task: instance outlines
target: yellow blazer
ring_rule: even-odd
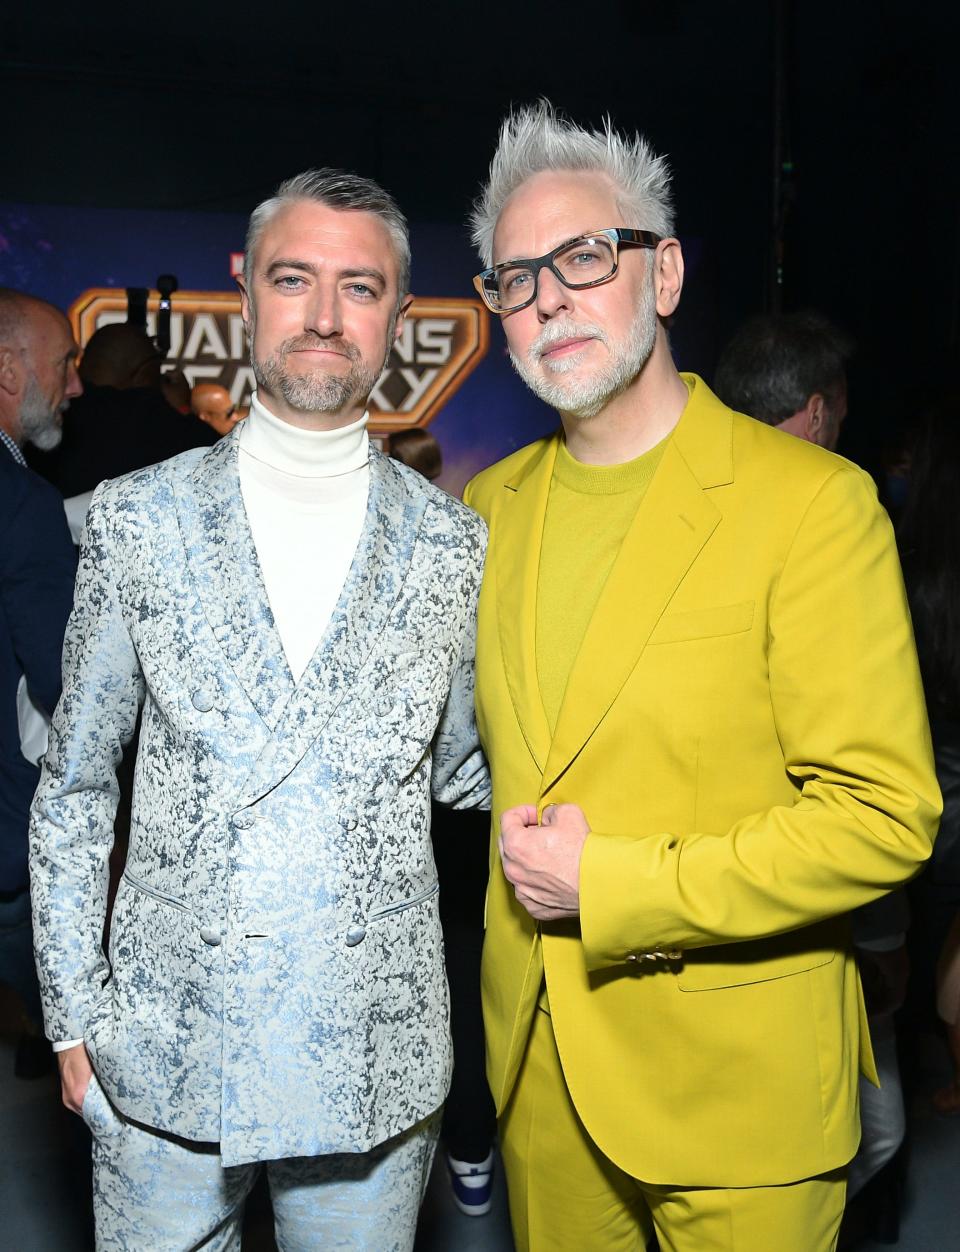
[[[543,974],[567,1085],[586,1128],[605,1154],[633,1176],[659,1184],[733,1186],[776,1184],[815,1175],[849,1161],[858,1145],[857,1062],[876,1080],[844,914],[914,875],[929,855],[940,808],[912,634],[891,527],[868,476],[844,459],[729,410],[695,376],[684,376],[692,394],[601,595],[572,671],[552,738],[540,697],[535,656],[536,587],[542,526],[559,435],[522,449],[474,478],[464,497],[490,524],[490,545],[479,607],[477,719],[494,778],[494,816],[519,803],[577,802],[593,828],[582,855],[580,922],[536,924],[516,902],[492,845],[483,980],[490,1085],[502,1111],[520,1065]],[[681,949],[682,961],[634,959],[653,949]]]

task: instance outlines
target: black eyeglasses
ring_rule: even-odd
[[[649,231],[629,228],[605,228],[566,242],[539,258],[520,259],[504,262],[483,271],[474,278],[474,285],[487,307],[495,313],[513,312],[528,306],[536,298],[539,274],[543,268],[548,268],[563,285],[572,289],[588,288],[609,280],[617,272],[620,246],[625,244],[653,248],[661,242],[661,237]]]

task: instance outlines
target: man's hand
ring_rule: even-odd
[[[74,1113],[80,1114],[84,1097],[93,1075],[93,1070],[85,1047],[82,1043],[70,1048],[56,1053],[60,1071],[63,1104]]]
[[[507,810],[500,816],[501,834],[498,844],[505,876],[514,887],[517,901],[537,920],[553,920],[579,916],[579,868],[582,849],[590,829],[582,810],[575,804],[547,805],[538,826],[536,806],[524,805]]]

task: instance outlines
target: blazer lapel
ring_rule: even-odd
[[[572,668],[543,774],[541,795],[545,794],[576,757],[607,712],[639,660],[650,635],[677,588],[722,517],[704,489],[732,481],[730,414],[697,379],[690,401],[664,453],[663,459],[630,527],[600,597]]]
[[[498,623],[505,677],[523,737],[538,768],[542,772],[547,759],[551,735],[538,683],[535,645],[536,633],[537,590],[542,534],[552,475],[560,438],[558,434],[546,441],[539,454],[516,478],[505,484],[505,491],[510,493],[500,510],[497,522],[497,589]]]
[[[242,499],[238,468],[237,431],[219,441],[202,457],[186,488],[178,483],[177,504],[180,527],[187,558],[187,568],[194,581],[206,617],[226,659],[263,721],[272,728],[293,691],[294,685],[268,599],[255,546]]]
[[[337,604],[318,647],[285,708],[275,732],[248,781],[244,803],[249,804],[288,774],[300,761],[353,685],[384,629],[403,588],[426,505],[426,494],[411,492],[404,479],[387,458],[373,448],[370,454],[370,486],[366,516],[359,543]]]

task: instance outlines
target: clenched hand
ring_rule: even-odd
[[[505,876],[514,887],[517,901],[537,920],[554,920],[579,916],[579,867],[583,846],[591,829],[583,812],[575,803],[546,806],[539,825],[535,806],[523,805],[505,811],[500,818],[501,834],[498,844]]]

